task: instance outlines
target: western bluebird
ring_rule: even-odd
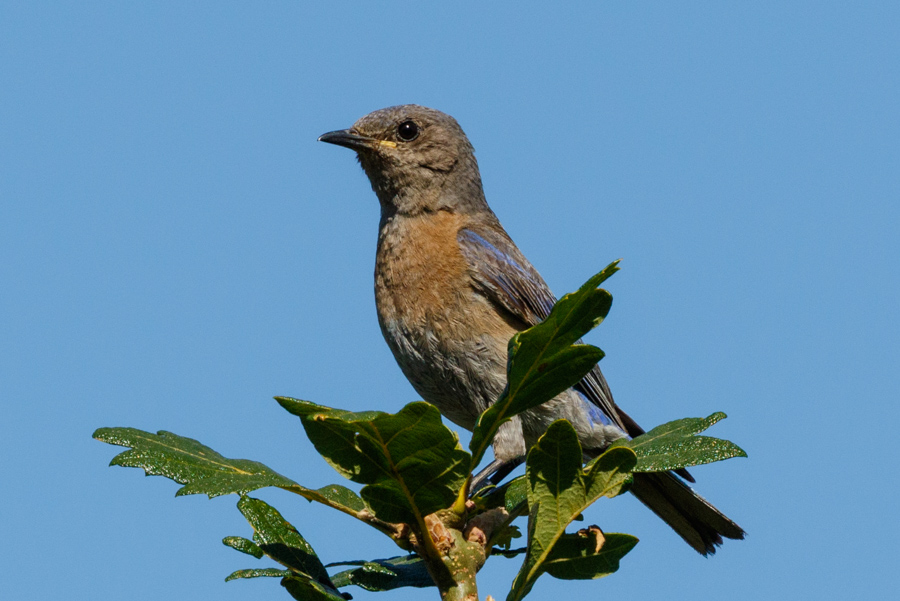
[[[375,270],[375,297],[380,328],[399,366],[419,395],[457,425],[472,431],[480,414],[499,397],[506,384],[507,343],[515,333],[538,323],[548,315],[556,300],[541,276],[517,248],[486,202],[473,148],[455,119],[441,112],[414,104],[381,109],[361,118],[349,129],[325,133],[318,140],[354,149],[379,200],[381,211]],[[599,367],[595,367],[578,385],[503,425],[492,442],[496,463],[519,460],[553,421],[564,417],[574,426],[586,455],[596,455],[616,439],[645,432],[615,402]],[[701,554],[713,553],[723,537],[742,539],[745,532],[671,473],[636,473],[631,491]],[[683,469],[678,475],[694,481]]]

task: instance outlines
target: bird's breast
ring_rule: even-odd
[[[422,326],[429,324],[438,327],[445,326],[444,321],[453,321],[455,311],[465,300],[471,289],[467,264],[460,251],[456,236],[462,224],[461,218],[454,214],[442,211],[413,217],[397,216],[385,223],[380,233],[376,263],[376,301],[381,316]]]
[[[438,406],[450,419],[464,427],[471,428],[477,415],[495,398],[505,384],[505,351],[507,342],[514,332],[486,299],[473,288],[468,265],[459,248],[457,234],[466,224],[465,217],[448,212],[440,211],[416,216],[396,216],[384,222],[380,231],[375,273],[375,293],[379,322],[386,340],[405,375],[424,399]]]

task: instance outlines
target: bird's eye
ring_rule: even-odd
[[[415,122],[411,121],[405,121],[398,126],[398,136],[405,141],[411,141],[417,138],[419,134],[419,129]]]

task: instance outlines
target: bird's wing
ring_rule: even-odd
[[[499,308],[523,323],[522,329],[535,325],[548,316],[556,300],[541,276],[522,254],[507,235],[499,228],[468,227],[459,231],[457,238],[462,253],[468,264],[476,289],[493,302]],[[574,388],[603,413],[599,420],[617,425],[633,437],[644,431],[628,416],[617,407],[598,365]]]
[[[466,260],[476,288],[487,298],[518,320],[523,322],[526,328],[537,324],[548,316],[556,300],[540,275],[504,233],[483,228],[467,228],[459,231],[457,238],[462,254]]]

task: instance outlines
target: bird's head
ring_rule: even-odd
[[[375,111],[361,118],[349,129],[327,132],[318,140],[354,149],[385,211],[407,214],[441,210],[471,210],[485,208],[479,173],[472,146],[454,118],[439,111],[417,105],[401,105]]]

